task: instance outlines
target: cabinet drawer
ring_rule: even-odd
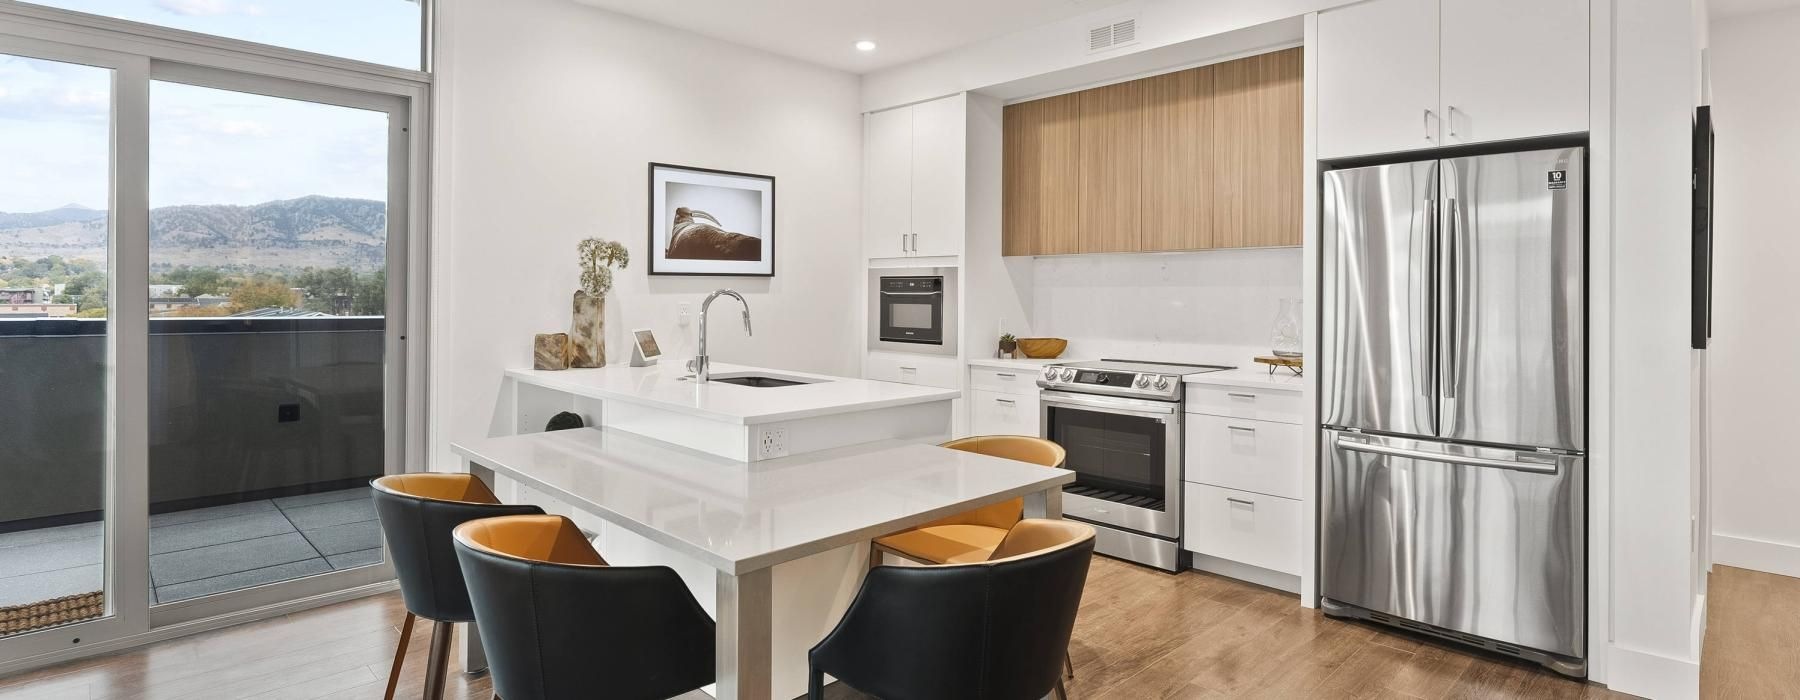
[[[1039,390],[1036,381],[1042,370],[1027,368],[997,368],[978,366],[970,366],[971,388],[988,390],[1014,394],[1026,394],[1035,396]]]
[[[1295,500],[1221,488],[1204,484],[1186,483],[1184,493],[1184,547],[1191,551],[1293,575],[1300,575],[1302,512],[1302,503]]]
[[[868,357],[864,378],[886,381],[954,389],[961,389],[961,365],[955,358],[897,353],[887,353],[871,352]]]
[[[1040,435],[1038,401],[1036,397],[978,389],[971,392],[971,435],[1023,435],[1036,437]]]
[[[1303,400],[1300,392],[1223,385],[1189,384],[1186,388],[1186,412],[1191,413],[1301,424],[1303,412]]]
[[[1187,416],[1186,430],[1185,480],[1263,494],[1295,499],[1302,498],[1301,426],[1294,424],[1196,414]]]

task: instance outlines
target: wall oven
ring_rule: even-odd
[[[956,270],[947,268],[888,268],[872,270],[870,276],[870,349],[916,353],[956,355],[957,280]]]

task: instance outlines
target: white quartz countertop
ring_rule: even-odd
[[[544,370],[512,369],[506,372],[512,380],[587,397],[647,405],[717,421],[742,424],[758,424],[849,412],[948,400],[961,396],[958,390],[717,363],[712,364],[712,377],[745,373],[819,380],[814,384],[761,388],[714,382],[699,384],[691,380],[679,362],[643,367],[616,365],[593,369]]]
[[[1052,359],[1029,359],[970,358],[966,363],[971,366],[1004,369],[1040,369],[1046,365],[1085,361],[1089,358],[1075,358],[1064,357]]]
[[[735,576],[918,525],[968,509],[1052,489],[1074,481],[1074,472],[923,444],[884,441],[753,463],[728,460],[612,428],[590,428],[455,442],[451,449],[474,463]]]
[[[1248,367],[1241,366],[1236,369],[1223,371],[1190,375],[1184,376],[1184,382],[1191,385],[1196,384],[1294,391],[1303,391],[1305,384],[1305,377],[1294,375],[1288,368],[1276,367],[1274,373],[1270,373],[1265,365],[1252,363]]]

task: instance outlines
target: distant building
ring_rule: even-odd
[[[39,318],[53,318],[73,316],[78,310],[76,304],[60,304],[48,303],[26,304],[13,304],[0,301],[0,319]]]
[[[51,301],[50,296],[46,290],[34,287],[21,287],[19,288],[0,288],[0,305],[31,305],[46,304]]]
[[[153,299],[168,297],[179,297],[183,285],[175,284],[151,284],[149,287],[149,296]]]

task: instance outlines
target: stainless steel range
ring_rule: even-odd
[[[1099,532],[1096,547],[1098,552],[1174,572],[1185,567],[1179,541],[1181,529],[1181,473],[1183,454],[1183,376],[1227,370],[1234,367],[1109,359],[1047,366],[1040,377],[1043,438],[1062,444],[1068,454],[1066,468],[1076,472],[1078,480],[1064,488],[1064,516],[1094,524]]]

